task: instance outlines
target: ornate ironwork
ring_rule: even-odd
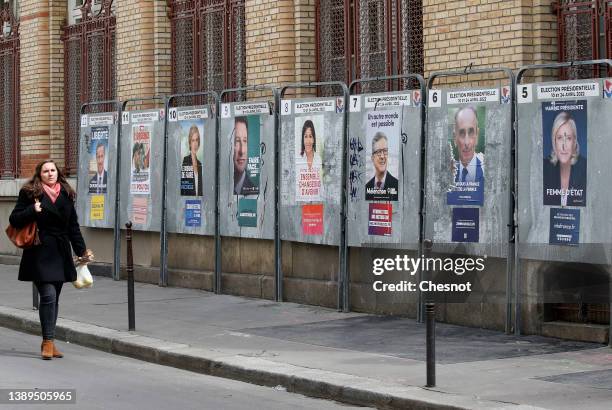
[[[600,50],[600,41],[599,37],[603,22],[604,8],[609,8],[608,2],[599,0],[561,0],[555,4],[557,13],[559,61],[577,61],[604,58],[605,50]],[[590,69],[576,68],[571,68],[563,71],[561,77],[574,79],[579,78],[590,78],[598,75],[598,68],[594,67],[594,73]]]
[[[0,164],[0,178],[16,178],[19,173],[19,71],[20,56],[19,23],[7,3],[4,7],[0,8],[0,128]]]
[[[92,0],[86,0],[81,7],[82,20],[76,24],[64,27],[62,39],[64,43],[64,72],[65,94],[64,98],[65,124],[64,130],[65,138],[65,158],[66,170],[67,174],[73,174],[77,168],[80,112],[81,105],[88,102],[114,99],[116,95],[116,80],[115,76],[116,56],[115,46],[116,18],[112,10],[113,0],[102,0],[101,8],[97,11],[92,10]],[[97,111],[107,111],[110,107],[96,106]]]
[[[170,14],[172,34],[172,87],[174,93],[180,93],[202,91],[220,91],[225,88],[242,87],[246,85],[245,13],[243,0],[167,0],[170,7]],[[179,101],[178,104],[188,104],[188,101]],[[245,97],[240,95],[238,99]]]
[[[403,73],[423,73],[422,0],[318,0],[316,9],[317,35],[317,59],[318,77],[319,81],[341,80],[348,83],[356,78],[375,77]],[[391,82],[372,82],[362,86],[362,92],[382,91],[391,88]],[[410,87],[416,84],[406,83],[400,87]]]

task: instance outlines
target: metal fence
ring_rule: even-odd
[[[7,3],[0,11],[0,26],[2,30],[0,34],[0,144],[2,148],[0,152],[0,178],[13,178],[18,175],[19,161],[19,52],[20,45],[19,38],[19,24]]]
[[[103,0],[100,10],[95,15],[92,9],[92,0],[87,0],[81,8],[82,16],[81,22],[65,27],[62,37],[64,44],[64,70],[65,154],[66,172],[71,175],[76,173],[78,166],[77,162],[78,152],[80,109],[82,104],[93,101],[112,100],[116,94],[115,68],[116,64],[115,37],[116,19],[112,10],[113,0]],[[97,110],[104,111],[112,108],[100,106]]]

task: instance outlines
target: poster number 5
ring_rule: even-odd
[[[431,107],[441,107],[441,90],[435,90],[433,89],[429,91],[429,97],[428,106]]]
[[[221,117],[224,118],[229,118],[230,116],[230,108],[229,104],[222,104]]]
[[[524,85],[518,85],[517,88],[518,103],[529,103],[533,102],[532,89],[532,88],[530,84],[526,84]]]
[[[122,111],[122,124],[129,124],[130,120],[129,112],[128,111],[124,111],[123,113]]]
[[[281,103],[281,115],[291,115],[292,111],[291,106],[291,100],[283,100]]]

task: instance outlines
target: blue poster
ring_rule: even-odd
[[[550,221],[549,244],[568,245],[576,246],[579,242],[580,220],[580,209],[554,208],[550,208]]]
[[[185,219],[185,227],[201,227],[202,223],[201,211],[202,211],[202,200],[190,200],[185,200],[185,213],[184,211]]]
[[[479,242],[479,208],[453,208],[452,217],[452,242]]]

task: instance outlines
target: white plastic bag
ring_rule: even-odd
[[[76,266],[77,277],[76,281],[72,282],[74,286],[78,289],[91,287],[93,283],[93,278],[87,266],[88,265],[84,263]]]

